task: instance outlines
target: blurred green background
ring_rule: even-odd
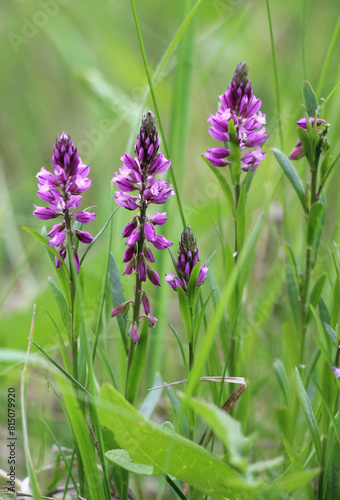
[[[114,0],[20,0],[14,0],[0,5],[0,49],[1,79],[0,152],[1,288],[0,297],[2,309],[0,323],[1,346],[26,350],[33,304],[37,304],[35,340],[44,346],[54,345],[53,330],[43,306],[59,319],[46,278],[54,275],[46,251],[19,227],[23,224],[40,231],[43,224],[32,215],[33,203],[40,204],[36,194],[36,174],[43,165],[50,170],[54,142],[59,132],[66,131],[78,147],[83,161],[91,167],[92,189],[84,195],[83,206],[96,205],[97,218],[90,231],[93,235],[101,229],[111,211],[111,180],[125,151],[132,153],[141,115],[153,107],[150,97],[142,103],[148,88],[130,2]],[[176,110],[177,127],[173,123],[178,69],[178,50],[174,51],[155,86],[155,91],[186,218],[198,239],[202,260],[206,260],[220,244],[203,203],[214,219],[220,221],[225,241],[233,242],[232,220],[215,179],[200,157],[205,150],[216,145],[208,132],[207,117],[217,109],[218,95],[225,91],[239,62],[247,61],[254,94],[262,99],[262,110],[267,114],[267,130],[271,129],[279,118],[266,1],[203,0],[187,30],[194,42],[189,52],[183,45],[180,60],[190,80],[183,113],[185,154],[181,154],[176,133],[182,134],[180,111]],[[295,121],[302,116],[302,81],[306,77],[325,99],[340,79],[339,57],[340,45],[338,39],[320,87],[320,78],[340,12],[339,0],[295,2],[270,1],[281,102],[282,144],[277,123],[266,145],[267,157],[256,172],[248,202],[248,229],[252,225],[271,193],[280,171],[270,151],[271,146],[281,148],[288,155],[297,140]],[[242,376],[253,377],[259,388],[258,403],[252,410],[255,424],[261,427],[261,414],[274,388],[261,395],[262,378],[269,374],[280,345],[281,327],[280,318],[289,316],[283,291],[284,240],[289,241],[298,252],[301,247],[301,213],[292,191],[284,180],[274,196],[260,236],[252,279],[248,286],[246,299],[250,325],[244,336],[255,334],[250,345],[260,341],[256,364],[248,364]],[[191,2],[175,0],[135,0],[150,70],[154,71],[182,22]],[[159,296],[152,290],[155,307],[166,304],[168,316],[152,335],[159,354],[153,371],[162,367],[162,376],[173,379],[175,366],[179,363],[176,343],[167,325],[168,320],[179,325],[176,297],[169,288],[159,304]],[[108,239],[108,231],[91,251],[85,264],[87,313],[91,322],[95,323]],[[338,239],[339,189],[340,176],[337,169],[328,188],[328,227],[331,238]],[[335,151],[340,129],[339,88],[326,104],[324,118],[332,124],[328,137]],[[31,417],[49,409],[44,396],[46,382],[37,370],[30,376],[35,390],[31,397]],[[182,229],[175,199],[171,199],[166,208],[169,218],[166,236],[174,242],[175,254]],[[115,215],[112,247],[119,266],[124,245],[120,233],[131,215],[122,209]],[[6,382],[17,385],[22,366],[8,371],[4,366],[0,373]],[[106,330],[113,338],[111,349],[118,354],[119,334],[112,321]],[[223,277],[219,271],[222,257],[217,252],[212,267],[217,280],[222,287]],[[163,274],[171,269],[171,259],[166,254],[159,265]],[[127,298],[131,294],[132,281],[124,278]],[[301,177],[305,177],[305,165],[303,161],[296,165]],[[31,426],[39,433],[39,422]],[[303,49],[307,65],[303,69]]]

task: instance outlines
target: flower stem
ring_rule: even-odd
[[[137,266],[136,273],[135,290],[134,297],[133,314],[132,323],[136,322],[138,328],[140,309],[141,285],[141,281],[139,277],[138,264],[142,255],[145,237],[144,236],[144,229],[146,210],[146,203],[143,199],[143,193],[145,189],[145,182],[143,182],[141,194],[142,204],[140,211],[140,235],[138,240],[137,253]],[[127,367],[126,382],[125,395],[127,398],[128,379],[131,366],[133,358],[135,346],[131,337],[130,344],[128,355]],[[134,401],[129,401],[132,403]]]

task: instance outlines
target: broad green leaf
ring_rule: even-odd
[[[238,477],[238,473],[232,469],[226,464],[218,460],[203,448],[173,432],[164,431],[145,419],[112,387],[106,384],[101,389],[99,398],[101,422],[115,433],[115,437],[122,448],[126,450],[134,461],[139,464],[153,466],[153,473],[165,473],[184,481],[217,500],[234,499],[234,495],[230,491],[231,480]]]
[[[48,282],[56,300],[61,318],[70,344],[71,344],[71,317],[70,313],[65,297],[61,291],[52,279],[52,278],[48,277]]]
[[[146,354],[148,338],[148,321],[145,317],[143,323],[141,330],[139,339],[137,344],[134,350],[134,353],[128,376],[126,396],[128,400],[133,402],[135,399],[137,391],[144,369]]]
[[[327,280],[327,273],[323,273],[318,279],[315,283],[309,298],[309,304],[316,308],[319,302],[323,289],[324,286]],[[312,316],[310,310],[308,310],[307,313],[305,321],[307,325],[310,321]]]
[[[274,368],[278,383],[280,387],[287,407],[291,409],[292,403],[292,398],[291,391],[286,371],[282,362],[280,359],[276,359],[274,363]]]
[[[190,311],[188,298],[186,294],[182,288],[178,286],[177,290],[179,305],[182,318],[185,328],[188,340],[189,341],[193,340],[192,339],[192,328]]]
[[[241,153],[239,141],[236,133],[233,119],[230,119],[228,126],[228,132],[230,140],[230,150],[231,172],[232,180],[234,185],[239,185],[240,182],[241,168],[240,151]]]
[[[308,247],[312,247],[317,232],[319,227],[317,220],[318,219],[320,220],[322,216],[324,208],[322,204],[323,203],[318,202],[313,204],[310,210],[307,226],[307,245]]]
[[[241,190],[237,208],[237,251],[240,252],[243,246],[244,241],[245,237],[246,227],[246,185],[244,185]]]
[[[291,308],[295,326],[298,330],[300,327],[300,304],[298,291],[294,277],[294,273],[290,267],[286,267],[285,270],[286,274],[287,292],[289,301]]]
[[[229,414],[215,406],[204,402],[196,398],[191,398],[189,404],[189,405],[208,425],[223,443],[226,447],[228,451],[228,460],[231,464],[245,470],[251,440],[243,436],[241,428],[241,423],[229,415]]]
[[[219,183],[225,197],[229,205],[232,214],[234,219],[236,219],[236,212],[234,199],[232,191],[229,185],[227,180],[217,167],[212,166],[208,160],[203,156],[202,157],[203,159],[215,176]]]
[[[280,150],[273,148],[272,150],[279,164],[296,192],[302,206],[305,212],[307,212],[307,208],[305,194],[303,186],[301,181],[296,171],[293,166],[289,160]]]
[[[301,406],[306,422],[311,434],[318,460],[320,463],[321,457],[321,438],[319,430],[312,407],[309,397],[303,385],[299,372],[297,368],[295,368],[295,382],[297,393]]]
[[[303,94],[305,105],[305,106],[308,116],[314,118],[315,114],[316,111],[318,107],[317,100],[316,96],[311,85],[308,81],[304,81],[303,84]]]
[[[125,298],[123,286],[118,268],[116,262],[112,253],[110,254],[109,273],[109,277],[111,297],[114,308],[125,302]],[[127,322],[123,314],[116,316],[121,336],[126,353],[127,351],[127,340],[126,336],[127,328]]]
[[[104,454],[110,462],[136,474],[145,475],[153,475],[153,465],[147,465],[135,463],[131,458],[129,454],[126,450],[122,449],[116,449],[108,451]]]

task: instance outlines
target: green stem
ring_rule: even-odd
[[[239,199],[240,193],[240,186],[239,184],[235,184],[234,186],[235,204],[236,211],[236,215],[234,223],[235,237],[234,252],[234,258],[235,264],[237,261],[238,246],[237,231],[237,212]]]
[[[144,230],[146,211],[147,206],[145,201],[143,199],[143,195],[146,185],[145,178],[142,182],[141,199],[143,200],[142,205],[140,211],[140,215],[139,219],[140,223],[140,234],[138,242],[136,262],[137,262],[136,276],[134,298],[133,312],[132,325],[135,321],[138,329],[139,322],[140,307],[141,287],[141,280],[139,279],[138,264],[142,257],[145,237],[144,236]],[[127,398],[128,379],[131,366],[133,358],[135,345],[131,337],[130,341],[130,345],[128,355],[127,367],[125,395]],[[134,401],[129,401],[132,403]]]
[[[306,259],[304,279],[303,287],[301,295],[301,334],[302,332],[301,340],[300,363],[303,364],[305,345],[306,329],[307,327],[305,323],[306,318],[306,314],[307,300],[309,288],[311,271],[311,247],[307,246],[306,251]]]

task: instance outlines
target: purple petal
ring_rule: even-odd
[[[35,209],[33,213],[33,215],[34,215],[41,220],[47,220],[55,218],[59,216],[61,214],[57,214],[55,211],[45,207],[41,207],[34,205]]]
[[[123,256],[123,262],[127,263],[128,262],[135,256],[137,249],[135,245],[131,245],[133,246],[130,246],[124,251]]]
[[[208,268],[206,265],[202,264],[202,265],[199,272],[197,282],[197,286],[199,286],[203,284],[206,278],[208,270]]]
[[[88,244],[92,242],[93,238],[88,232],[84,231],[74,230],[73,232],[79,240],[80,241],[85,244]]]
[[[129,335],[131,334],[133,342],[134,342],[136,345],[139,339],[138,331],[137,329],[137,325],[136,321],[134,321],[130,328],[128,332],[128,336]]]
[[[129,300],[115,307],[111,314],[111,317],[114,317],[122,313],[124,313],[127,311],[128,311],[130,303],[133,303],[133,301]]]
[[[79,213],[75,215],[75,220],[76,220],[81,223],[87,223],[92,221],[96,218],[96,214],[92,212],[79,212]]]
[[[147,274],[150,281],[150,282],[156,286],[161,286],[161,285],[158,273],[149,267],[147,269]]]
[[[144,290],[142,290],[141,303],[142,301],[143,308],[145,312],[146,315],[149,315],[151,310],[151,306],[150,301]]]
[[[156,213],[152,216],[150,220],[151,220],[152,224],[157,225],[162,225],[166,222],[168,218],[167,217],[166,212],[162,212],[164,213]]]
[[[58,246],[56,247],[58,247],[62,245],[65,241],[66,235],[66,231],[61,231],[63,232],[57,232],[53,238],[49,241],[49,245],[52,247]]]
[[[182,288],[183,288],[183,284],[181,280],[171,272],[170,273],[165,275],[165,279],[168,284],[176,291],[178,286]]]
[[[122,233],[121,234],[122,237],[129,237],[137,226],[137,222],[134,218],[134,220],[126,225]]]
[[[147,221],[146,220],[144,227],[144,232],[146,240],[150,242],[154,242],[156,238],[156,232],[153,224]]]
[[[173,245],[173,243],[165,238],[166,237],[159,235],[161,236],[157,236],[155,240],[152,242],[156,249],[165,249]]]
[[[130,246],[133,245],[139,240],[140,236],[140,229],[135,229],[130,236],[126,241],[125,244]]]
[[[140,257],[138,264],[138,276],[141,282],[142,281],[146,281],[147,271],[147,266],[145,260],[143,256]]]

